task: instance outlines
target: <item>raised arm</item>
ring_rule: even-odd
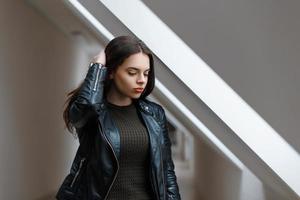
[[[104,51],[101,51],[100,54],[95,57],[94,58],[90,65],[82,86],[80,88],[75,100],[71,103],[69,111],[69,118],[71,122],[75,128],[79,128],[83,127],[90,118],[98,114],[97,110],[98,106],[102,103],[103,99],[104,82],[107,73],[107,69],[104,64],[100,64],[105,62],[105,56]]]

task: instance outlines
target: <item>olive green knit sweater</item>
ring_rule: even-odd
[[[119,166],[120,166],[117,177],[109,193],[108,200],[150,200],[154,199],[149,177],[149,140],[147,130],[139,118],[134,104],[126,106],[120,106],[109,103],[108,104],[109,111],[120,133],[120,155]]]

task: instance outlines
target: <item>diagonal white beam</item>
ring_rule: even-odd
[[[79,17],[88,24],[95,30],[95,32],[102,36],[106,41],[109,41],[113,39],[114,38],[113,34],[108,31],[90,12],[79,2],[76,0],[64,0],[65,4],[76,13],[79,14]]]

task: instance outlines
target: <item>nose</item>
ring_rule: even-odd
[[[138,76],[137,83],[140,84],[144,84],[146,82],[146,78],[145,75],[141,74],[142,75]]]

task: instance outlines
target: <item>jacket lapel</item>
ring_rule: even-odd
[[[99,117],[100,123],[103,125],[104,129],[103,131],[108,140],[111,144],[114,151],[119,161],[120,157],[120,134],[118,129],[111,116],[107,111],[107,107],[105,103],[102,103],[101,105],[102,111]]]

